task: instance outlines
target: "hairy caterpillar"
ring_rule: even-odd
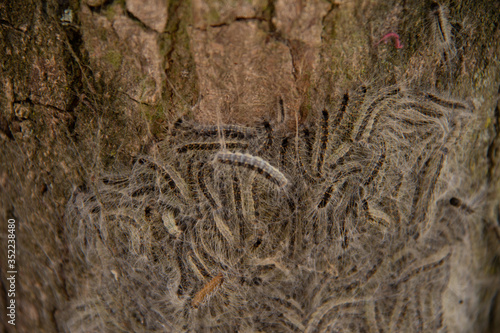
[[[189,143],[177,148],[177,153],[185,153],[192,150],[199,151],[211,151],[218,150],[222,149],[224,145],[218,142],[197,142],[193,143]],[[248,143],[242,142],[225,142],[225,147],[229,149],[244,149],[248,148]]]
[[[213,172],[207,169],[207,165],[202,163],[199,171],[197,177],[198,184],[201,191],[204,196],[208,201],[211,206],[216,210],[219,208],[219,204],[216,201],[214,197],[207,187],[205,183],[205,178],[211,176]]]
[[[398,284],[407,282],[407,281],[421,273],[424,273],[441,266],[450,258],[451,254],[451,252],[447,252],[446,255],[445,255],[438,260],[430,262],[430,263],[419,266],[406,272],[397,282]],[[432,257],[431,260],[433,259]]]
[[[265,130],[266,136],[264,141],[261,145],[259,149],[259,151],[270,151],[273,145],[273,139],[274,141],[273,134],[273,129],[269,122],[268,121],[264,121],[263,125]]]
[[[378,161],[374,164],[371,172],[367,179],[363,182],[364,187],[365,186],[368,186],[374,179],[378,174],[381,168],[385,161],[386,156],[385,151],[385,146],[384,146],[381,153],[380,153]]]
[[[223,284],[224,280],[222,273],[219,273],[219,274],[206,283],[201,290],[196,293],[191,302],[192,307],[194,308],[198,308],[202,302],[203,302],[215,292],[215,290]]]
[[[432,102],[442,107],[448,108],[450,109],[467,110],[470,108],[465,104],[457,101],[453,101],[447,100],[441,97],[431,93],[426,92],[428,93],[425,93],[425,97]]]
[[[137,163],[146,165],[153,170],[159,172],[167,183],[170,188],[179,192],[181,196],[185,201],[190,199],[190,194],[188,186],[180,174],[173,167],[166,163],[161,165],[153,161],[148,157],[140,157]]]
[[[221,152],[216,155],[215,160],[220,163],[227,164],[244,167],[250,170],[255,171],[259,174],[263,176],[270,181],[281,187],[285,187],[288,182],[287,178],[277,169],[264,160],[262,158],[246,154],[236,153],[231,153]]]
[[[328,123],[329,117],[328,113],[325,109],[322,113],[321,123],[320,128],[320,135],[318,151],[317,166],[316,166],[318,174],[320,175],[322,174],[322,170],[325,153],[325,152],[327,148],[329,132],[329,125]]]
[[[442,52],[446,60],[448,61],[455,56],[456,51],[453,39],[452,32],[452,27],[448,19],[449,12],[446,7],[435,2],[434,1],[431,5],[430,17],[432,34],[436,49],[440,52]]]
[[[474,209],[470,207],[466,204],[460,199],[455,197],[451,197],[449,201],[450,205],[451,205],[461,210],[467,214],[472,214],[474,213]]]
[[[398,88],[393,88],[388,91],[375,99],[371,102],[363,113],[364,117],[360,118],[357,125],[355,127],[358,129],[353,131],[354,136],[352,141],[360,141],[363,137],[368,138],[370,134],[372,126],[378,118],[382,108],[378,107],[377,106],[387,99],[393,95],[397,94],[401,90]],[[370,120],[371,123],[369,127]]]

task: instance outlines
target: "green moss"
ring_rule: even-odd
[[[104,14],[109,21],[112,21],[116,15],[117,14],[115,9],[114,6],[111,6],[107,7],[104,13]]]
[[[216,8],[212,7],[211,7],[207,15],[207,22],[208,24],[212,24],[219,23],[220,21],[220,17],[219,12]]]
[[[114,70],[118,70],[120,68],[122,61],[123,57],[122,54],[115,50],[108,50],[105,55],[105,60],[110,64],[111,64]]]

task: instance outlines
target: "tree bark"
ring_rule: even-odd
[[[500,330],[500,226],[499,222],[500,80],[500,5],[493,1],[454,1],[445,6],[431,2],[385,1],[201,1],[74,0],[68,1],[11,1],[0,5],[0,150],[0,233],[2,237],[0,307],[5,310],[10,303],[7,260],[8,219],[16,220],[16,326],[11,325],[2,310],[2,332],[23,332],[143,330],[174,331],[170,322],[151,324],[146,318],[164,318],[143,308],[134,319],[120,306],[104,301],[95,285],[116,288],[124,308],[129,300],[125,288],[112,286],[129,267],[91,267],[92,257],[104,250],[97,247],[85,254],[75,232],[75,206],[84,212],[86,203],[74,201],[78,193],[95,193],[107,175],[133,175],[140,156],[154,156],[162,142],[170,143],[177,119],[182,118],[190,126],[230,124],[259,128],[271,123],[278,137],[292,139],[305,128],[314,128],[321,120],[322,110],[336,115],[346,92],[352,97],[349,108],[363,110],[363,92],[372,97],[387,88],[446,97],[448,110],[464,104],[473,111],[445,162],[450,178],[430,200],[428,215],[443,216],[435,212],[443,201],[465,228],[461,234],[438,248],[419,266],[421,270],[434,263],[446,247],[451,255],[444,287],[434,295],[414,302],[432,282],[407,286],[389,311],[392,315],[378,326],[414,330],[420,325],[403,313],[414,305],[424,308],[423,320],[443,316],[442,330],[469,332],[495,332]],[[294,325],[289,312],[282,312],[289,331],[331,329],[316,312],[306,313]],[[186,330],[207,328],[208,308],[233,301],[230,288],[228,300],[189,309],[190,326],[178,326]],[[338,271],[341,264],[332,264],[332,269],[314,273],[320,287],[322,275],[346,280],[350,273]],[[349,293],[326,288],[317,310],[330,304],[328,298]],[[302,287],[304,280],[284,278],[274,282],[276,290],[294,283]],[[372,262],[353,262],[352,270],[376,266],[375,256]],[[104,320],[114,314],[124,325],[112,327]],[[219,275],[207,278],[207,288],[223,280]],[[164,292],[164,299],[189,299]],[[244,321],[255,314],[235,311]],[[417,260],[405,267],[407,273],[418,266]],[[411,171],[417,181],[423,165]],[[93,310],[106,315],[101,319],[89,315]],[[349,302],[359,299],[370,295],[350,295]],[[443,311],[430,305],[438,299]],[[267,257],[267,266],[280,266]],[[443,233],[455,228],[446,224]],[[472,210],[472,215],[454,212]],[[368,305],[353,305],[356,311]],[[433,331],[424,322],[422,330]],[[390,156],[392,147],[386,147],[386,155]],[[282,268],[293,272],[298,266]],[[355,310],[345,309],[345,317]],[[375,329],[367,319],[369,330]],[[191,292],[202,290],[203,284]]]

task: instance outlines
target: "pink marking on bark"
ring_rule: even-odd
[[[404,47],[403,46],[400,42],[400,38],[398,34],[393,32],[391,32],[386,34],[374,45],[376,46],[382,42],[385,42],[386,45],[388,41],[391,38],[393,38],[395,43],[395,47],[396,49],[400,49]]]

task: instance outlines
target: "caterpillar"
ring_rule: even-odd
[[[333,169],[338,165],[340,165],[344,163],[345,159],[346,156],[350,154],[352,148],[352,144],[349,142],[343,142],[338,148],[330,157],[328,162],[330,165],[328,166],[332,169]]]
[[[207,176],[211,176],[212,172],[211,170],[205,169],[205,164],[201,164],[200,169],[197,176],[197,179],[199,187],[202,193],[208,201],[212,208],[216,210],[220,207],[210,192],[205,183],[205,177]]]
[[[341,185],[337,187],[338,182],[342,179],[348,176],[361,171],[360,167],[354,166],[344,170],[339,171],[332,179],[331,184],[323,193],[321,200],[317,206],[319,208],[324,208],[329,202],[332,195],[338,188],[338,192],[341,193],[344,191],[348,184],[348,180],[345,180]]]
[[[221,286],[224,281],[224,278],[221,272],[218,275],[213,278],[207,283],[205,284],[201,290],[196,293],[191,302],[192,307],[196,309],[204,300],[211,296],[216,289]]]
[[[349,100],[349,96],[348,92],[346,92],[343,97],[343,99],[341,103],[341,106],[337,115],[337,116],[332,125],[333,128],[335,128],[340,124],[342,120],[346,109],[348,105]]]
[[[164,179],[167,183],[171,190],[175,190],[176,186],[175,182],[172,178],[168,173],[168,172],[154,162],[146,158],[142,157],[140,158],[139,158],[137,162],[141,165],[145,165],[146,166],[152,170],[158,172],[162,175]]]
[[[266,137],[265,141],[262,145],[259,150],[262,151],[266,151],[270,150],[273,144],[273,129],[269,122],[265,121],[263,124],[264,128],[266,132]]]
[[[140,157],[137,163],[142,164],[146,164],[150,168],[155,171],[159,172],[167,183],[171,190],[175,190],[179,192],[181,196],[184,200],[188,200],[190,197],[190,193],[188,189],[188,186],[184,180],[172,166],[165,164],[160,166],[149,158],[145,157]]]
[[[451,205],[461,210],[467,214],[471,214],[474,213],[474,209],[473,209],[466,204],[460,199],[455,197],[453,197],[449,199],[450,205]]]
[[[421,273],[424,273],[441,266],[450,258],[452,252],[448,252],[447,254],[440,259],[436,261],[426,264],[423,265],[416,268],[412,269],[403,276],[397,283],[398,284],[407,282],[408,280],[417,275]]]
[[[379,114],[381,112],[381,108],[377,108],[377,106],[386,99],[393,95],[397,94],[401,90],[398,88],[393,88],[383,95],[377,98],[369,105],[364,113],[365,115],[361,121],[355,135],[354,136],[353,141],[360,141],[364,136],[368,138],[371,131],[371,129],[376,120],[378,120]],[[373,119],[371,126],[368,126],[372,119]],[[368,127],[368,131],[366,131],[367,127]]]
[[[362,209],[364,212],[369,223],[376,225],[382,226],[386,228],[390,227],[392,225],[390,217],[387,214],[380,210],[377,210],[370,206],[367,200],[363,198],[362,203]]]
[[[232,182],[232,196],[234,208],[237,215],[240,219],[243,219],[243,215],[242,196],[239,180],[239,176],[233,175]]]
[[[198,279],[203,280],[205,277],[203,273],[196,264],[191,254],[188,254],[186,260],[192,272],[194,272],[196,276]]]
[[[422,223],[424,231],[426,227],[426,216],[428,205],[434,192],[438,180],[440,176],[444,161],[448,150],[445,147],[438,152],[437,156],[431,156],[425,163],[418,176],[418,181],[413,200],[411,213],[409,222],[410,221],[415,228],[416,226],[415,222],[417,218]],[[428,178],[430,180],[425,192],[423,187]],[[412,234],[415,240],[421,235],[412,232]],[[434,174],[429,174],[431,170],[435,170]],[[433,162],[437,159],[436,164],[431,164],[431,160]],[[416,214],[418,210],[419,214]]]
[[[446,108],[453,109],[458,109],[465,110],[469,108],[464,104],[456,101],[452,101],[446,100],[440,97],[430,93],[428,93],[424,94],[425,98],[438,105]]]
[[[170,211],[166,211],[166,212],[162,214],[162,220],[165,227],[168,233],[174,237],[174,238],[179,239],[182,233],[182,232],[178,226],[175,219],[174,212]]]
[[[444,54],[445,60],[449,60],[454,57],[456,51],[452,36],[452,27],[448,19],[448,9],[442,5],[435,2],[431,3],[431,11],[429,16],[430,18],[433,37],[436,49]]]
[[[237,153],[220,152],[216,155],[215,160],[220,163],[234,165],[243,167],[255,171],[259,174],[264,176],[268,180],[274,183],[280,187],[283,187],[287,185],[288,179],[277,169],[261,158],[247,154]]]
[[[385,151],[385,147],[383,148],[378,160],[373,167],[370,176],[365,180],[363,184],[364,186],[368,186],[375,178],[378,174],[385,161],[386,156]]]
[[[321,175],[323,166],[324,158],[328,143],[329,129],[328,123],[329,119],[329,115],[327,111],[325,109],[322,113],[321,126],[321,132],[320,136],[318,156],[317,165],[317,171],[319,175]]]
[[[224,238],[230,245],[234,246],[236,243],[235,238],[231,230],[225,222],[223,218],[219,213],[215,212],[213,212],[213,219],[214,219],[217,230],[221,233]]]
[[[185,144],[177,148],[177,153],[185,153],[192,150],[197,151],[208,151],[219,150],[223,148],[223,144],[219,142],[195,142],[191,143]],[[229,149],[244,149],[248,148],[248,143],[242,142],[226,142],[225,147]]]
[[[325,190],[317,207],[320,208],[324,208],[330,201],[330,199],[332,195],[337,189],[337,182],[335,182],[335,183],[331,185]],[[346,179],[338,188],[340,189],[337,191],[342,192],[346,188],[348,181]]]

